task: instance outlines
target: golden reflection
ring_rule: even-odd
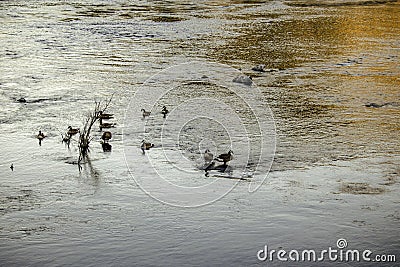
[[[280,70],[267,75],[273,75],[275,79],[264,87],[264,94],[275,114],[279,138],[282,145],[277,148],[277,163],[281,162],[286,154],[292,160],[309,158],[310,163],[317,158],[342,157],[341,153],[345,150],[349,157],[371,153],[380,155],[399,152],[400,142],[398,135],[400,127],[400,72],[398,67],[400,39],[400,3],[385,5],[359,5],[353,6],[297,7],[290,19],[284,14],[272,14],[240,15],[247,22],[232,26],[228,30],[238,34],[229,37],[228,41],[210,52],[210,56],[226,63],[265,64],[267,68]],[[367,103],[378,103],[379,108],[367,107]]]
[[[347,35],[340,34],[341,26],[337,18],[328,16],[319,18],[300,20],[302,19],[284,20],[268,20],[257,23],[249,23],[249,25],[238,30],[240,35],[215,51],[213,51],[219,59],[223,61],[236,60],[243,60],[252,62],[265,64],[267,68],[279,68],[283,69],[296,67],[309,60],[339,53],[339,46],[346,45],[349,41]]]

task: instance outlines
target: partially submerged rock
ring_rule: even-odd
[[[342,193],[357,194],[380,194],[385,192],[386,190],[383,188],[377,187],[373,187],[367,183],[361,183],[352,182],[348,183],[343,183],[340,188],[340,192]]]
[[[253,82],[251,77],[246,75],[241,75],[233,79],[233,82],[239,83],[250,86]]]

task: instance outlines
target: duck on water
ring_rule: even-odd
[[[151,112],[150,111],[146,111],[146,110],[142,108],[141,110],[142,112],[143,118],[150,116]]]
[[[143,140],[141,145],[141,149],[143,153],[144,154],[145,154],[145,150],[150,150],[150,148],[154,147],[154,144],[147,142],[144,140]]]
[[[161,112],[163,114],[163,118],[167,118],[166,117],[169,112],[167,108],[165,107],[167,106],[163,106],[163,108]]]
[[[42,140],[46,137],[44,133],[42,133],[39,129],[39,132],[36,137],[38,137],[36,138],[40,141],[39,142],[40,147],[41,145]]]
[[[233,159],[233,151],[231,150],[229,150],[228,153],[220,154],[216,159],[216,160],[224,163],[224,167],[225,166],[227,165],[225,164]]]

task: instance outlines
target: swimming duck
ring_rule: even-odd
[[[40,130],[37,136],[37,139],[42,140],[45,138],[44,132],[43,134]]]
[[[13,164],[11,164],[10,168],[13,172],[14,168]]]
[[[233,158],[232,154],[234,153],[230,150],[229,149],[228,153],[220,154],[217,158],[217,160],[225,162],[224,163],[224,165],[227,165],[225,164],[233,159]]]
[[[167,106],[163,106],[163,108],[161,112],[163,114],[163,118],[167,118],[166,117],[169,112],[166,107]]]
[[[113,114],[105,113],[102,112],[104,111],[99,111],[99,118],[102,119],[109,119],[113,118]]]
[[[265,72],[265,66],[264,64],[260,64],[260,65],[255,66],[251,69],[254,71],[261,72]]]
[[[101,122],[100,125],[100,129],[105,128],[111,128],[115,126],[115,123],[105,123]]]
[[[67,136],[68,134],[70,137],[76,134],[80,131],[79,128],[72,128],[72,126],[68,126]]]
[[[150,148],[154,147],[154,144],[147,142],[144,141],[146,140],[143,140],[141,146],[141,148],[143,152],[143,154],[145,154],[145,150],[149,150]]]
[[[63,136],[65,135],[62,135],[62,142],[64,142],[68,144],[69,144],[69,143],[71,140],[71,136],[67,134],[68,135]]]
[[[148,117],[146,116],[150,116],[151,112],[147,111],[144,110],[146,109],[141,109],[141,110],[143,113],[143,118]]]
[[[209,149],[207,149],[206,151],[205,149],[204,155],[204,159],[206,163],[207,163],[211,162],[214,158],[213,154],[211,153]]]
[[[101,139],[105,141],[107,141],[111,139],[112,137],[112,133],[108,131],[107,131],[103,133]]]
[[[102,145],[103,152],[111,152],[112,148],[111,144],[110,144],[106,142],[103,142],[101,143]]]
[[[17,102],[24,103],[26,103],[27,102],[25,98],[22,97],[18,99]]]

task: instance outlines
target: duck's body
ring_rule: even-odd
[[[233,154],[232,156],[233,152],[230,150],[229,149],[228,153],[220,154],[217,158],[217,160],[225,162],[224,163],[224,165],[227,165],[225,164],[233,159]]]
[[[264,64],[260,64],[260,65],[255,66],[251,69],[254,71],[261,72],[265,72],[265,66]]]
[[[102,145],[103,152],[111,152],[112,148],[111,144],[110,144],[106,142],[103,142],[101,143]]]
[[[144,118],[148,116],[150,116],[151,112],[147,111],[144,110],[146,109],[141,109],[143,117]]]
[[[214,157],[214,155],[207,149],[206,151],[205,149],[204,156],[205,163],[209,163],[209,162],[213,161]]]
[[[150,148],[154,147],[154,144],[147,142],[146,143],[143,139],[141,146],[141,149],[144,155],[145,151],[146,150],[150,150]]]
[[[11,164],[10,168],[13,172],[14,168],[13,164]]]
[[[167,106],[163,106],[163,108],[161,112],[163,114],[163,118],[167,118],[166,117],[169,112],[166,107]]]
[[[370,103],[369,103],[365,105],[366,107],[379,108],[384,106],[385,104]]]
[[[46,137],[44,134],[44,132],[43,134],[40,130],[37,136],[37,139],[42,140]]]
[[[75,128],[75,129],[70,126],[68,128],[67,135],[72,136],[76,134],[80,131],[79,128]]]
[[[102,112],[104,111],[100,111],[99,114],[99,118],[102,119],[111,119],[113,118],[113,114],[105,113]]]
[[[71,136],[67,134],[68,135],[63,136],[65,135],[62,135],[62,142],[69,143],[71,140]]]
[[[115,126],[115,124],[113,123],[105,123],[101,122],[100,125],[101,130],[103,128],[111,128]]]
[[[112,133],[108,131],[107,131],[103,133],[101,139],[105,141],[107,141],[111,139],[112,137]]]

